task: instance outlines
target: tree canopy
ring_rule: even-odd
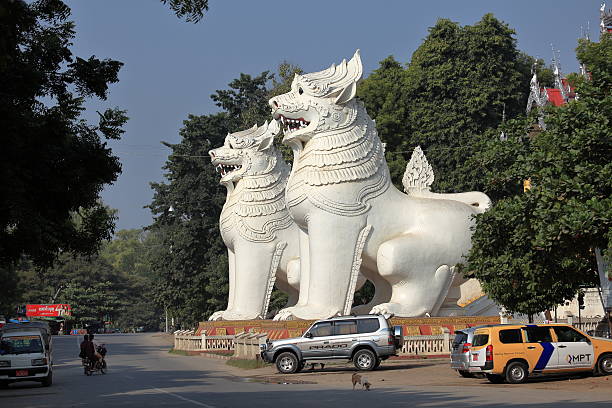
[[[208,0],[161,0],[162,4],[167,4],[175,13],[178,18],[184,18],[188,22],[198,23],[204,16],[204,12],[208,10]]]
[[[377,129],[382,140],[387,143],[387,157],[394,182],[399,187],[406,163],[415,146],[421,145],[436,175],[433,190],[441,192],[452,192],[483,189],[482,178],[478,169],[465,164],[474,152],[474,144],[478,136],[490,129],[495,129],[501,123],[504,111],[509,119],[523,112],[529,92],[530,69],[534,60],[516,49],[515,31],[488,13],[477,24],[462,26],[447,19],[441,19],[429,30],[429,34],[415,52],[405,69],[392,57],[382,60],[379,68],[360,84],[358,94],[377,123]]]
[[[501,193],[500,198],[489,211],[479,216],[472,241],[473,247],[468,257],[470,275],[479,279],[490,296],[510,311],[531,314],[547,309],[574,297],[581,287],[594,285],[598,282],[594,250],[599,247],[609,257],[612,240],[611,226],[612,214],[612,140],[610,136],[610,125],[612,118],[612,69],[609,62],[612,58],[612,40],[609,34],[603,36],[600,43],[581,41],[577,50],[578,59],[587,65],[591,79],[583,79],[576,84],[578,98],[563,106],[549,109],[545,118],[547,131],[532,132],[529,121],[516,121],[509,123],[507,129],[508,141],[492,140],[482,148],[478,159],[487,166],[486,186]],[[529,178],[532,187],[523,193],[518,187]]]
[[[42,271],[26,260],[22,261],[16,270],[20,281],[16,291],[17,295],[16,301],[25,304],[67,303],[71,305],[74,325],[80,327],[87,325],[98,325],[109,321],[111,327],[129,330],[139,327],[151,329],[159,329],[162,310],[153,301],[153,288],[157,282],[150,266],[150,252],[156,250],[155,236],[139,230],[121,230],[113,240],[104,243],[99,254],[89,257],[64,253],[54,262],[53,266]]]
[[[35,265],[43,267],[51,264],[59,252],[95,253],[103,240],[110,238],[114,227],[114,218],[100,202],[100,193],[105,185],[116,180],[121,170],[119,159],[113,155],[105,140],[120,138],[127,118],[124,111],[112,107],[100,113],[97,125],[88,123],[80,117],[87,97],[106,100],[110,84],[117,82],[121,62],[94,57],[82,58],[72,54],[70,47],[75,34],[75,24],[69,20],[70,10],[61,0],[42,0],[31,2],[17,0],[0,3],[0,127],[2,131],[3,157],[0,166],[3,193],[0,199],[0,268],[6,276],[21,256],[27,255]]]

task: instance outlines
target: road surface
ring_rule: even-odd
[[[170,346],[161,336],[152,334],[97,335],[95,341],[108,344],[108,373],[85,376],[77,355],[80,336],[55,336],[54,341],[54,384],[48,388],[29,382],[11,384],[9,389],[0,391],[0,408],[132,407],[174,407],[185,408],[208,407],[352,407],[517,407],[550,408],[584,406],[595,408],[611,408],[610,393],[565,391],[561,390],[549,391],[512,385],[490,387],[485,384],[474,386],[451,386],[437,385],[374,387],[371,391],[353,390],[350,381],[350,371],[346,369],[346,384],[288,384],[264,383],[245,377],[233,375],[237,369],[226,367],[225,361],[200,357],[187,357],[167,353]]]

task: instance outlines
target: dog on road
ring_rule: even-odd
[[[362,389],[364,389],[369,392],[371,385],[371,384],[366,378],[361,375],[357,373],[353,373],[352,376],[353,391],[355,388],[356,384],[360,384],[362,387]]]

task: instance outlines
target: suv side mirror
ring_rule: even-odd
[[[313,337],[312,333],[308,332],[304,334],[304,337],[307,338],[311,338]]]

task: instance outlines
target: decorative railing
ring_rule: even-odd
[[[443,334],[431,335],[405,336],[404,335],[402,347],[399,354],[401,356],[418,356],[449,355],[452,349],[452,343],[455,337],[448,329],[444,328]]]
[[[253,360],[260,359],[261,346],[267,343],[267,333],[247,333],[243,332],[236,335],[234,339],[235,348],[234,357],[244,359],[249,359]]]
[[[201,336],[195,335],[194,331],[188,331],[178,331],[174,332],[174,350],[193,351],[219,351],[234,350],[234,340],[236,336],[230,335],[208,336],[204,331]]]

